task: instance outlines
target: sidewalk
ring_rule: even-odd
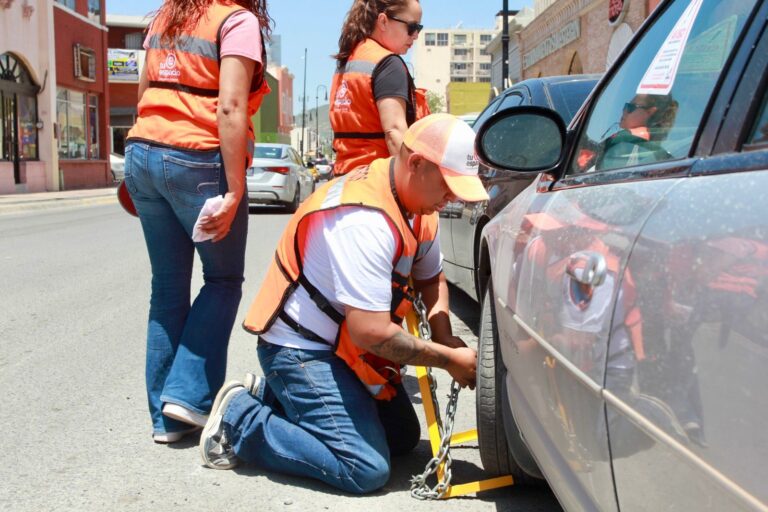
[[[0,195],[0,215],[9,214],[32,210],[105,204],[117,203],[116,187],[106,188],[51,192],[35,193],[27,193]]]

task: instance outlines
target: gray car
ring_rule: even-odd
[[[246,182],[249,204],[283,205],[290,213],[295,212],[301,202],[314,191],[314,180],[312,175],[304,166],[296,151],[289,144],[256,143],[254,150],[254,157],[251,165],[247,170]]]
[[[540,106],[515,107],[491,117],[478,132],[477,153],[486,165],[539,176],[484,228],[482,235],[492,271],[483,302],[478,355],[478,427],[482,462],[492,472],[514,474],[519,482],[545,477],[565,509],[619,511],[677,510],[704,511],[768,511],[768,170],[768,0],[671,0],[661,3],[596,88],[567,130],[558,113]]]

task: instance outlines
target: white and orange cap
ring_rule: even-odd
[[[438,166],[450,190],[460,199],[469,202],[488,200],[489,196],[478,176],[479,162],[474,149],[475,132],[463,121],[452,115],[440,113],[427,116],[412,124],[404,134],[403,142],[411,150]]]

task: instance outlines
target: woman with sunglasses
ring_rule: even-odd
[[[334,135],[333,147],[336,153],[335,175],[342,175],[357,167],[368,164],[375,159],[397,154],[406,128],[429,113],[424,90],[416,88],[401,56],[409,50],[423,28],[421,24],[422,11],[418,0],[356,0],[347,14],[339,41],[339,51],[336,56],[337,66],[331,89],[330,120]]]
[[[624,103],[619,121],[610,125],[609,131],[617,126],[620,129],[592,147],[583,147],[576,162],[579,172],[590,172],[596,170],[606,170],[666,160],[672,157],[661,145],[675,121],[679,103],[670,95],[637,94],[629,101]]]

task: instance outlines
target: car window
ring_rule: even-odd
[[[747,142],[749,144],[754,144],[759,145],[768,144],[768,91],[763,99],[763,103],[761,108],[761,112],[757,119]]]
[[[504,109],[521,105],[524,99],[522,95],[518,92],[514,92],[507,95],[502,101],[498,109]]]
[[[254,158],[271,158],[276,159],[287,158],[287,154],[285,154],[282,147],[278,146],[256,146],[254,152]]]
[[[472,126],[475,131],[496,111],[503,97],[499,96],[500,97],[495,98],[477,118],[472,125]]]
[[[549,92],[554,108],[561,116],[565,124],[568,125],[588,96],[596,84],[596,80],[585,80],[581,81],[577,81],[558,83],[549,85]]]
[[[670,1],[665,12],[657,19],[609,81],[592,108],[569,169],[570,174],[606,170],[685,157],[689,154],[693,139],[720,73],[756,1],[706,0]]]

